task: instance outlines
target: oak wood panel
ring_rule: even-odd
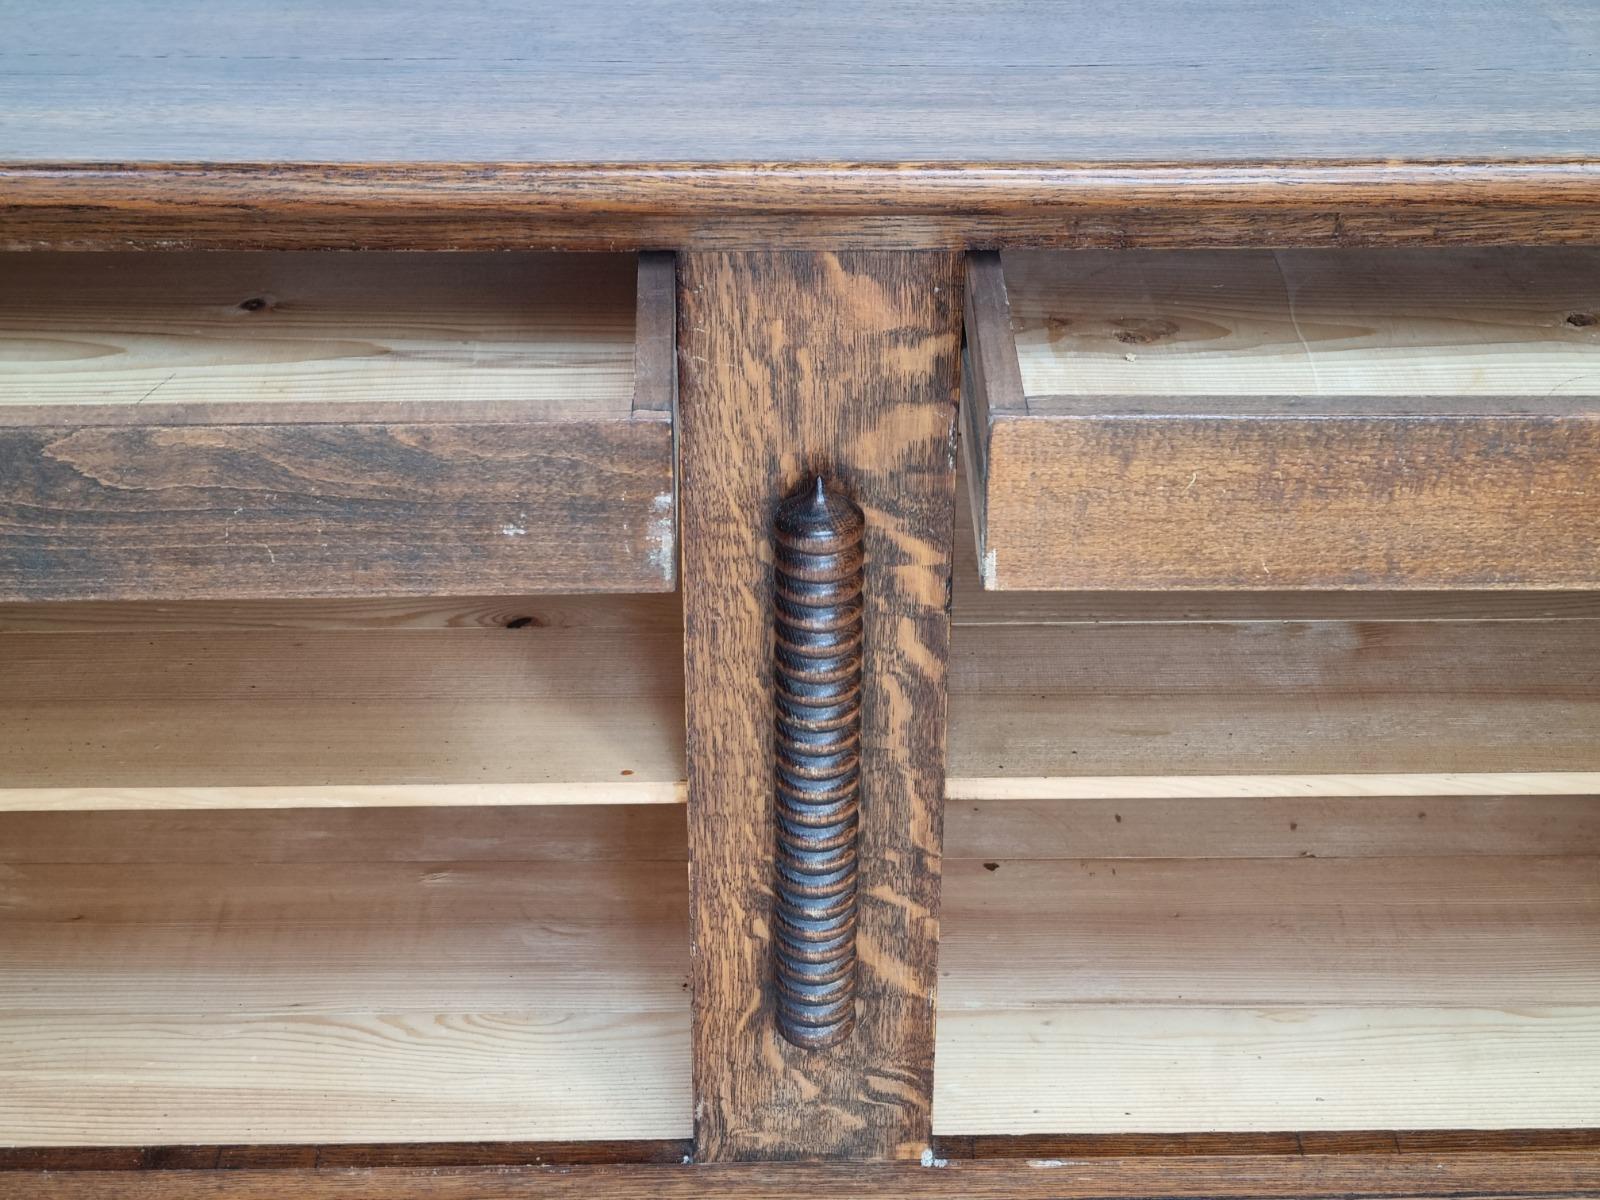
[[[1484,254],[1459,259],[1443,285],[1465,296],[1445,318],[1406,315],[1433,281],[1397,285],[1392,309],[1377,301],[1363,313],[1347,312],[1360,288],[1333,268],[1332,298],[1313,296],[1309,336],[1294,304],[1276,306],[1301,349],[1295,361],[1302,373],[1339,352],[1310,348],[1317,317],[1339,306],[1353,344],[1326,392],[1303,395],[1208,394],[1210,368],[1182,365],[1212,355],[1236,365],[1263,390],[1285,382],[1275,352],[1251,352],[1253,329],[1240,356],[1220,348],[1155,354],[1158,368],[1130,375],[1169,395],[1034,395],[1002,385],[988,397],[989,423],[971,433],[973,469],[984,471],[980,563],[986,587],[1024,589],[1593,588],[1600,554],[1600,527],[1582,503],[1600,470],[1600,399],[1582,390],[1600,343],[1588,336],[1589,308],[1568,309],[1584,280],[1558,272],[1536,323],[1502,313],[1539,298],[1540,257],[1504,259]],[[1044,340],[1035,381],[1057,378],[1050,339],[1116,342],[1137,367],[1143,344],[1168,338],[1226,340],[1131,304],[1110,304],[1092,317],[1048,313],[1025,324],[1028,343]],[[974,256],[974,315],[967,331],[973,366],[1017,352],[1000,259]],[[1489,378],[1466,396],[1407,395],[1407,373],[1390,356],[1431,386]],[[1508,376],[1522,380],[1507,396],[1476,346],[1481,335],[1509,360]],[[1191,293],[1224,294],[1242,271],[1224,269],[1218,284],[1197,267]],[[1466,343],[1464,371],[1413,364],[1451,361],[1450,339]],[[1470,288],[1481,275],[1489,298],[1480,313]],[[1418,259],[1387,259],[1397,271],[1423,272]],[[1030,280],[1049,267],[1042,258],[1029,258]],[[1184,391],[1185,372],[1202,376],[1201,386]],[[1160,279],[1137,286],[1172,290]]]
[[[680,434],[683,495],[690,857],[693,904],[697,1154],[704,1159],[846,1156],[859,1159],[916,1158],[927,1148],[943,767],[961,273],[956,255],[767,253],[680,256]],[[771,904],[773,735],[770,521],[773,507],[811,472],[827,473],[866,513],[859,952],[858,1024],[850,1040],[827,1050],[801,1050],[780,1041],[770,1016],[768,923]]]
[[[603,1141],[216,1146],[0,1148],[0,1171],[170,1171],[313,1168],[535,1166],[658,1163],[684,1164],[692,1147],[686,1140],[637,1140]],[[1386,1131],[1073,1135],[956,1135],[937,1138],[934,1165],[987,1160],[1231,1156],[1425,1153],[1429,1154],[1492,1153],[1503,1155],[1593,1150],[1600,1146],[1600,1128],[1490,1131]]]
[[[1125,410],[1095,401],[1034,416],[997,418],[992,428],[984,548],[987,587],[1028,589],[1069,588],[1593,588],[1600,580],[1600,523],[1584,503],[1600,473],[1600,401],[1553,402],[1544,411],[1485,415],[1459,410],[1433,413],[1352,411],[1345,403],[1284,401],[1250,411]]]
[[[683,1163],[691,1149],[690,1142],[679,1138],[629,1139],[602,1141],[395,1142],[335,1142],[329,1146],[284,1142],[275,1146],[43,1146],[0,1149],[0,1171],[216,1171],[372,1168],[439,1166],[543,1166],[552,1163]]]
[[[981,1159],[1052,1158],[1069,1159],[1147,1155],[1182,1157],[1189,1156],[1254,1154],[1319,1155],[1348,1154],[1440,1153],[1492,1151],[1504,1154],[1559,1151],[1590,1151],[1600,1146],[1600,1130],[1591,1127],[1571,1129],[1464,1131],[1306,1131],[1295,1133],[1213,1133],[1109,1135],[994,1135],[941,1138],[941,1149],[948,1147],[952,1158]]]
[[[961,1010],[1044,1010],[1066,1014],[1072,1007],[1117,1004],[1152,1008],[1423,1007],[1439,1008],[1592,1006],[1600,992],[1600,861],[1593,857],[1428,857],[1035,861],[1027,843],[1016,843],[1008,855],[987,862],[951,859],[945,867],[946,925],[942,946],[941,1013],[946,1021]],[[1152,1036],[1159,1038],[1161,1016],[1152,1015]]]
[[[1064,161],[1043,165],[975,163],[484,164],[280,165],[276,164],[0,165],[1,250],[331,249],[615,251],[619,249],[911,249],[987,247],[1124,248],[1583,245],[1600,241],[1600,163],[1592,161],[1483,162],[1457,161],[1139,163]]]
[[[974,518],[983,494],[970,473],[958,485],[958,492],[972,504],[958,502],[953,625],[1219,621],[1320,620],[1438,621],[1445,620],[1552,620],[1600,617],[1600,591],[1249,591],[1121,591],[992,591],[981,588]],[[0,608],[0,630],[10,622],[25,626],[59,609]],[[964,419],[963,450],[972,453],[973,439]],[[146,619],[144,611],[133,607],[128,614],[129,621]],[[963,411],[971,418],[970,390],[964,396]],[[109,605],[88,611],[114,611]]]
[[[389,423],[96,427],[67,424],[0,429],[0,600],[404,595],[446,591],[668,590],[674,578],[670,425],[663,421],[542,422],[438,424]]]
[[[1001,393],[1000,408],[1047,412],[1057,396],[1398,396],[1507,397],[1596,396],[1600,391],[1600,256],[1596,249],[1515,249],[1293,251],[1161,253],[1006,254],[1004,283],[1015,339],[1015,361],[988,343],[984,350],[1009,366],[1021,385]]]
[[[664,304],[660,258],[635,271],[627,260],[603,256],[590,267],[547,256],[115,255],[21,257],[0,288],[0,600],[226,598],[671,589],[676,568],[669,379],[658,360],[671,353],[671,312],[636,314],[638,302]],[[641,350],[648,369],[635,379],[636,334],[661,342]]]
[[[973,1200],[1258,1200],[1361,1195],[1379,1200],[1444,1200],[1469,1195],[1489,1200],[1582,1200],[1600,1189],[1600,1157],[1593,1150],[1516,1152],[1480,1151],[1438,1156],[1393,1154],[1158,1156],[1097,1158],[1084,1161],[1053,1158],[967,1162],[936,1160],[932,1165],[851,1163],[727,1164],[427,1169],[176,1171],[97,1171],[21,1174],[9,1181],[16,1200],[493,1200],[531,1195],[609,1200],[693,1200],[720,1195],[748,1200],[806,1200],[839,1194],[888,1200],[951,1197]]]

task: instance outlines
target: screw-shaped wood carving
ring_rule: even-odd
[[[840,1043],[853,1031],[856,988],[857,869],[862,670],[863,513],[846,495],[820,477],[778,506],[775,523],[776,867],[774,924],[778,1029],[790,1043],[818,1049]]]

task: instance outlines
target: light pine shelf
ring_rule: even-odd
[[[0,277],[0,405],[302,404],[316,406],[404,402],[481,405],[514,402],[535,418],[629,417],[635,403],[636,263],[630,255],[586,256],[523,254],[38,254],[13,256]]]
[[[177,606],[161,625],[130,633],[112,613],[103,632],[66,613],[61,626],[0,633],[0,808],[173,808],[634,803],[681,803],[683,778],[681,640],[676,596],[537,599],[496,613],[494,624],[480,624],[470,602],[457,624],[423,627],[384,619],[322,622],[315,614],[337,609],[324,601],[283,624],[258,607],[250,618],[216,605],[196,616]]]
[[[37,1145],[677,1138],[690,1134],[687,898],[680,809],[662,810],[678,824],[675,862],[628,838],[606,809],[515,809],[489,838],[471,815],[385,810],[338,812],[15,814],[1,815],[0,1144]]]
[[[0,1140],[11,1145],[681,1137],[689,1134],[686,886],[683,810],[666,806],[2,814]],[[939,1133],[1563,1126],[1591,1123],[1600,1088],[1600,805],[1589,797],[1340,801],[1242,799],[1202,806],[1146,801],[952,804],[947,842],[935,1121]]]
[[[1421,859],[1378,838],[1334,843],[1314,832],[1300,839],[1317,850],[1284,857],[1212,857],[1215,838],[1260,845],[1254,826],[1271,821],[1288,838],[1297,815],[1265,806],[1206,813],[1209,832],[1185,853],[1159,828],[1144,847],[1168,858],[1130,858],[1139,836],[1124,840],[1118,857],[1040,859],[1028,839],[1040,823],[1001,804],[986,810],[985,857],[946,860],[935,1129],[944,1133],[1099,1132],[1389,1128],[1497,1128],[1586,1126],[1600,1113],[1600,859],[1595,858],[1600,803],[1589,797],[1561,854],[1508,855],[1503,826],[1476,829],[1445,852]],[[1553,816],[1547,801],[1524,799],[1513,814],[1524,842]],[[1071,805],[1058,806],[1052,841],[1062,841],[1098,821]],[[1430,801],[1430,829],[1454,825],[1453,802]],[[1104,853],[1105,835],[1082,838]],[[995,843],[1016,834],[1007,855]]]
[[[1600,293],[1595,282],[1600,252],[1589,248],[1427,249],[1154,253],[1092,251],[1080,253],[1007,252],[1003,263],[1023,390],[1032,411],[1050,412],[1054,397],[1239,397],[1451,396],[1484,399],[1486,412],[1505,397],[1592,397],[1600,393]]]
[[[676,595],[425,600],[0,606],[0,810],[681,803],[684,797],[681,618]],[[1242,608],[1223,596],[1155,597],[1147,608],[1110,597],[983,593],[972,572],[970,535],[964,533],[957,577],[947,793],[951,801],[1600,795],[1600,612],[1585,594],[1478,595],[1425,607],[1375,595],[1252,597]]]

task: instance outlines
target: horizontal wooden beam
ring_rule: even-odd
[[[670,414],[642,411],[624,419],[562,420],[385,420],[380,404],[295,421],[286,413],[229,414],[224,423],[191,423],[194,413],[168,423],[150,413],[138,424],[124,407],[67,406],[0,412],[0,601],[250,599],[298,597],[672,590],[676,578]]]
[[[1600,161],[1503,162],[1073,163],[584,163],[274,164],[251,163],[19,164],[0,166],[1,249],[549,249],[595,251],[672,246],[688,249],[928,249],[1015,245],[1075,247],[1332,246],[1450,244],[1561,245],[1600,240]]]
[[[1588,1149],[1516,1153],[1288,1155],[1284,1154],[1076,1159],[1042,1158],[955,1162],[929,1156],[925,1164],[805,1163],[313,1170],[161,1171],[105,1171],[16,1173],[3,1179],[8,1200],[507,1200],[528,1197],[599,1200],[694,1200],[722,1196],[753,1200],[818,1200],[823,1197],[991,1200],[1309,1200],[1446,1200],[1450,1198],[1572,1200],[1600,1195],[1600,1152]]]

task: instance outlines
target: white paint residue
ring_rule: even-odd
[[[986,588],[993,588],[997,586],[997,550],[991,549],[986,552],[981,562],[981,575]]]
[[[511,537],[527,536],[527,527],[519,524],[508,523],[502,525],[499,531],[502,536]]]
[[[1027,1166],[1035,1168],[1058,1168],[1067,1165],[1065,1161],[1057,1159],[1037,1159],[1033,1160],[1027,1160]]]
[[[675,506],[673,493],[667,492],[658,495],[652,499],[650,507],[654,515],[649,522],[648,537],[650,544],[648,555],[651,565],[660,572],[663,579],[670,583],[674,577],[675,554],[676,548],[674,513]]]
[[[949,1164],[949,1160],[935,1157],[932,1148],[927,1148],[922,1151],[920,1158],[920,1165],[925,1168],[946,1168]]]

